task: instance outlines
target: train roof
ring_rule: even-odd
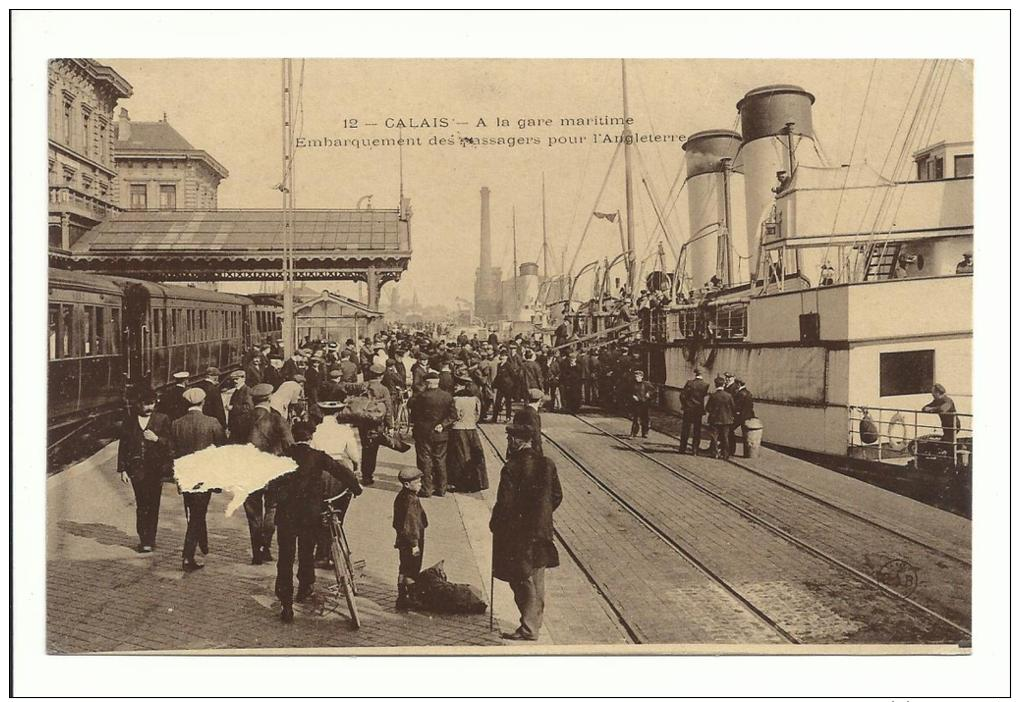
[[[178,300],[186,300],[248,305],[254,304],[251,299],[244,296],[188,287],[184,285],[160,284],[143,280],[113,276],[108,276],[111,280],[124,287],[130,284],[140,285],[148,291],[151,297],[168,298]]]
[[[72,288],[105,293],[119,296],[123,295],[123,289],[112,281],[109,277],[54,268],[48,270],[49,287]]]
[[[248,305],[254,304],[250,298],[243,296],[178,285],[159,284],[132,278],[94,274],[50,268],[49,271],[50,285],[70,286],[91,289],[122,296],[129,285],[139,285],[146,289],[151,297]]]

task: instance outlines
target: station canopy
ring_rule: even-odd
[[[221,209],[206,211],[126,211],[114,215],[87,232],[71,246],[70,268],[159,280],[269,280],[282,278],[284,246],[283,209]],[[398,209],[307,209],[293,211],[293,250],[295,278],[307,280],[364,280],[369,269],[382,280],[397,280],[409,263],[411,253],[408,220]]]

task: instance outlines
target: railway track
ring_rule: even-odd
[[[614,601],[601,586],[588,568],[563,537],[559,530],[554,528],[554,534],[559,545],[568,555],[617,618],[632,643],[643,643],[643,637],[629,623]],[[488,433],[480,428],[479,433],[485,440],[495,454],[501,461],[505,461],[505,455],[497,446]]]
[[[741,518],[767,531],[806,554],[824,562],[862,584],[880,592],[887,597],[897,601],[917,615],[940,623],[965,639],[970,639],[971,633],[967,627],[937,612],[906,594],[900,592],[825,550],[810,543],[785,528],[737,503],[711,486],[674,467],[582,417],[571,415],[587,426],[669,473]],[[542,435],[583,472],[622,503],[626,502],[606,481],[601,479],[575,453],[544,431]],[[899,537],[939,552],[945,557],[969,566],[967,562],[914,539],[811,496],[805,495],[832,508],[892,533]],[[658,528],[651,519],[642,514],[642,521]],[[773,481],[786,488],[790,487],[779,481]],[[760,477],[757,471],[748,471]]]
[[[885,532],[897,538],[923,548],[946,559],[970,568],[972,564],[970,559],[961,557],[912,535],[904,533],[854,511],[833,503],[787,482],[731,459],[726,459],[727,464],[780,488],[868,526]],[[583,416],[570,415],[592,428],[610,436],[619,442],[626,442],[621,437],[612,434],[597,426]],[[661,430],[656,431],[680,443],[679,437]],[[642,451],[641,447],[634,450]]]

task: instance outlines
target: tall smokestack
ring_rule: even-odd
[[[491,259],[490,207],[490,191],[487,186],[483,186],[480,191],[481,201],[480,224],[480,270],[484,273],[488,273],[492,266]]]

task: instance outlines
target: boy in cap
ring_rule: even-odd
[[[401,469],[398,475],[402,488],[395,499],[393,509],[393,527],[396,533],[395,546],[399,555],[398,584],[398,595],[396,605],[398,609],[408,609],[408,581],[414,582],[420,574],[425,542],[425,531],[428,525],[428,520],[417,494],[422,486],[422,472],[415,467],[406,467]]]

